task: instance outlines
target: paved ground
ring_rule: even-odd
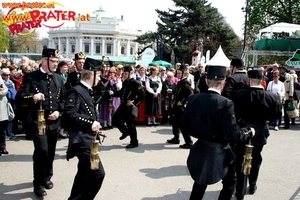
[[[98,200],[188,200],[193,182],[189,175],[186,165],[188,150],[178,148],[178,145],[169,145],[164,142],[171,137],[171,126],[148,127],[140,126],[138,128],[139,147],[130,150],[124,149],[130,139],[119,140],[120,133],[115,129],[103,132],[108,136],[101,148],[101,158],[106,172],[106,176],[100,191],[95,199]],[[258,189],[255,195],[249,195],[245,196],[245,200],[287,200],[300,199],[300,158],[299,160],[300,127],[291,125],[291,130],[286,130],[282,129],[277,132],[272,130],[268,142],[263,151],[263,163],[261,169],[258,185]],[[16,141],[7,141],[7,148],[10,154],[0,157],[0,200],[39,199],[34,196],[32,185],[32,158],[33,146],[32,141],[26,141],[24,135],[18,135]],[[69,195],[75,173],[76,173],[77,159],[75,158],[69,161],[65,161],[65,154],[67,146],[67,139],[63,139],[58,142],[54,167],[54,175],[52,179],[54,183],[54,189],[47,191],[49,195],[44,198],[46,200],[66,200]],[[217,199],[221,186],[221,182],[208,187],[204,199],[209,200]]]

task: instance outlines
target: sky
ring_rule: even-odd
[[[60,3],[66,8],[73,11],[84,14],[88,13],[90,14],[101,6],[106,12],[107,16],[121,18],[121,15],[123,15],[125,22],[131,27],[129,28],[134,30],[137,29],[144,31],[149,31],[147,30],[156,31],[156,22],[158,19],[155,9],[164,10],[168,10],[168,8],[173,8],[174,4],[172,0],[125,0],[97,0],[99,1],[92,0],[76,1],[84,4],[75,3],[74,1],[66,0],[54,0]],[[245,0],[208,0],[208,2],[212,4],[213,7],[216,7],[233,29],[240,38],[243,34],[243,29],[244,19],[245,13],[240,9],[245,6]],[[0,2],[40,2],[38,1],[8,0],[1,0]],[[43,30],[39,30],[41,35],[46,36],[47,34],[47,29],[43,27]],[[73,26],[70,22],[67,26]],[[49,1],[39,1],[42,2],[51,2]]]

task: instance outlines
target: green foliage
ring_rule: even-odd
[[[249,4],[249,14],[247,28],[247,40],[250,45],[254,47],[254,44],[257,39],[256,34],[258,34],[260,29],[267,27],[273,24],[283,22],[287,23],[300,24],[300,5],[299,0],[248,0]],[[258,56],[258,65],[274,63],[275,61],[278,63],[283,63],[289,58],[285,57],[280,57],[267,55],[265,56]],[[273,33],[275,39],[279,33]]]
[[[12,53],[20,53],[33,52],[33,53],[37,52],[39,40],[39,36],[37,32],[34,32],[31,36],[27,37],[20,37],[16,35],[9,34],[9,41],[10,45],[9,52]]]
[[[9,34],[6,26],[3,24],[2,20],[1,20],[0,21],[0,52],[4,52],[9,49]],[[0,9],[0,19],[3,19],[2,18],[2,12]]]
[[[176,62],[186,63],[190,64],[193,50],[198,43],[199,38],[203,38],[203,50],[204,54],[207,50],[211,50],[211,55],[212,57],[220,45],[221,45],[226,55],[230,55],[231,57],[235,57],[239,54],[241,45],[237,36],[229,25],[225,22],[223,17],[216,8],[212,7],[210,3],[206,0],[173,0],[175,6],[174,10],[169,8],[167,11],[156,9],[156,11],[160,20],[156,22],[158,27],[156,32],[149,32],[138,37],[136,41],[140,43],[147,44],[152,43],[154,44],[158,42],[163,44],[164,48],[164,60],[169,61],[172,50],[174,50],[176,57]]]
[[[275,23],[283,22],[296,24],[300,24],[300,5],[299,0],[249,0],[249,7],[250,11],[249,14],[248,33],[258,33],[260,29],[264,28]]]

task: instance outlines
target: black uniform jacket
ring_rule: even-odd
[[[174,103],[176,106],[179,101],[183,104],[181,105],[185,105],[188,99],[188,98],[192,93],[191,85],[187,79],[188,78],[185,78],[178,81],[176,88],[176,90],[174,90]]]
[[[239,71],[237,72],[236,72],[232,75],[227,77],[226,79],[226,83],[222,92],[222,95],[230,99],[232,99],[232,95],[233,91],[239,90],[240,89],[249,88],[249,79],[247,74],[245,73],[247,72]]]
[[[46,120],[46,130],[54,130],[60,126],[60,116],[56,121],[47,120],[49,114],[53,113],[54,111],[58,111],[62,113],[64,108],[65,92],[65,88],[63,82],[61,78],[58,74],[54,73],[50,76],[38,70],[30,73],[25,76],[20,90],[18,92],[18,102],[28,104],[30,111],[30,116],[32,120],[31,122],[31,128],[33,133],[38,133],[37,118],[38,120],[37,112],[41,109],[40,102],[34,103],[33,98],[34,94],[41,93],[45,94],[45,101],[42,101],[42,108],[44,111],[44,116]]]
[[[264,91],[263,88],[253,87],[249,88],[235,91],[233,94],[233,99],[235,107],[235,113],[239,123],[242,125],[249,125],[255,129],[255,136],[251,140],[255,148],[262,148],[262,146],[266,144],[267,138],[270,134],[266,122],[271,120],[277,118],[280,112],[280,101],[279,96],[273,93],[268,91]]]
[[[80,83],[68,90],[67,93],[64,112],[63,116],[65,121],[69,124],[70,129],[69,134],[69,144],[67,156],[67,159],[71,158],[75,155],[72,152],[72,145],[79,143],[82,148],[90,148],[92,141],[95,137],[95,133],[91,129],[93,122],[97,120],[96,110],[95,106],[94,101],[91,95],[93,90],[89,91],[87,87]]]
[[[128,108],[131,113],[135,116],[138,116],[138,112],[137,107],[140,103],[145,97],[145,93],[140,83],[133,78],[130,78],[130,79],[123,81],[121,90],[117,91],[114,92],[113,96],[118,97],[120,97],[121,103],[120,107],[121,105],[122,107],[126,106],[128,100],[133,101],[134,106],[129,106]]]
[[[187,106],[183,115],[180,126],[181,130],[183,134],[189,134],[194,137],[198,138],[198,141],[191,147],[187,162],[190,173],[195,182],[202,184],[212,184],[217,182],[223,178],[227,172],[227,168],[231,163],[235,157],[228,143],[231,141],[236,141],[245,140],[249,138],[251,134],[245,134],[250,133],[249,128],[240,129],[236,122],[234,111],[234,106],[233,102],[214,91],[209,90],[203,93],[192,95],[189,97]]]

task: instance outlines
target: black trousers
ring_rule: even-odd
[[[122,134],[131,136],[130,137],[130,143],[133,144],[137,144],[138,142],[137,137],[137,133],[136,126],[134,120],[134,115],[130,112],[125,104],[121,104],[114,114],[112,118],[112,124],[118,128]]]
[[[35,188],[42,187],[45,181],[49,181],[53,175],[53,162],[54,160],[57,141],[58,136],[57,131],[57,129],[53,130],[47,130],[45,135],[33,134],[32,137],[34,145],[33,162],[33,169],[34,179],[33,183]]]
[[[235,166],[234,164],[230,166],[229,165],[228,171],[224,178],[222,180],[223,187],[220,193],[218,200],[230,200],[233,194],[235,186],[236,179],[235,172]],[[190,197],[190,200],[200,200],[203,198],[207,185],[203,184],[199,184],[195,182],[194,183]]]
[[[89,148],[81,148],[80,144],[73,144],[72,148],[75,154],[79,160],[78,162],[77,169],[78,167],[77,173],[75,177],[71,191],[71,194],[68,200],[93,200],[97,194],[101,187],[105,176],[105,172],[103,166],[101,162],[99,162],[99,169],[95,170],[91,170],[90,159],[91,149]]]
[[[284,109],[284,123],[286,128],[289,128],[290,124],[290,120],[287,113],[287,105],[290,101],[291,100],[286,100],[283,107]]]
[[[181,106],[174,105],[173,108],[173,119],[172,128],[172,132],[174,136],[174,138],[179,139],[180,129],[181,118],[182,118],[184,111]],[[187,144],[193,144],[193,142],[190,136],[191,135],[182,134],[185,142]]]
[[[262,147],[260,148],[254,147],[252,151],[252,166],[250,172],[251,173],[247,176],[242,173],[242,168],[243,158],[244,154],[243,153],[245,148],[245,144],[241,143],[237,143],[237,163],[236,167],[237,177],[236,192],[236,196],[240,198],[243,198],[246,193],[247,181],[248,180],[249,181],[249,185],[251,188],[256,187],[257,181],[262,160],[261,152],[263,148]]]
[[[8,121],[9,120],[3,120],[5,121],[0,121],[0,150],[5,150],[6,148],[6,132]]]

